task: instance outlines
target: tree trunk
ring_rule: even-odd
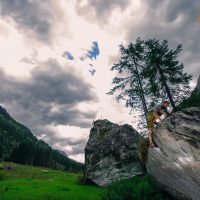
[[[140,96],[142,101],[144,113],[146,118],[147,111],[148,112],[146,104],[146,102],[143,90],[142,85],[141,79],[138,71],[137,65],[135,62],[136,71],[138,79],[139,86],[140,90]]]
[[[145,116],[146,122],[147,120],[147,114],[148,110],[146,104],[146,102],[142,86],[142,84],[138,69],[138,65],[135,60],[133,56],[131,56],[132,60],[135,66],[136,72],[136,73],[138,80],[140,92],[140,96],[142,103],[143,109]]]
[[[158,66],[159,74],[160,72],[161,79],[165,88],[167,94],[171,104],[174,111],[177,111],[177,108],[176,107],[173,99],[169,88],[166,82],[166,79],[160,66]]]
[[[138,79],[140,90],[140,95],[142,100],[144,112],[146,116],[147,111],[148,112],[146,104],[146,102],[143,90],[141,80],[139,76],[139,73],[138,75]]]

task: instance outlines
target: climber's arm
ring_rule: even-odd
[[[175,113],[173,109],[170,113],[170,111],[166,109],[165,111],[166,117],[167,117],[171,116]]]
[[[164,110],[165,114],[169,114],[169,112],[167,108]]]

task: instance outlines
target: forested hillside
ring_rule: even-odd
[[[183,108],[194,107],[200,107],[200,74],[199,76],[196,87],[195,88],[192,92],[190,96],[191,97],[189,97],[182,102],[180,103],[179,108]]]
[[[27,127],[15,121],[7,112],[4,108],[0,106],[0,161],[10,161],[22,164],[26,164],[36,166],[48,167],[48,168],[64,170],[82,170],[84,167],[84,165],[69,158],[68,158],[57,150],[51,148],[48,144],[41,140],[38,140]]]

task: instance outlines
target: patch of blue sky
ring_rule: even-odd
[[[87,56],[91,59],[93,59],[94,58],[95,60],[100,53],[99,46],[98,47],[98,42],[94,41],[92,44],[91,50],[88,50],[87,52]]]
[[[74,60],[74,58],[72,54],[68,51],[65,51],[62,56],[67,58],[69,60]]]

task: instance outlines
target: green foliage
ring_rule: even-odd
[[[102,200],[169,200],[169,197],[164,196],[159,190],[157,190],[154,184],[148,175],[143,176],[133,177],[132,179],[120,181],[115,183],[111,186],[103,193]]]
[[[78,184],[85,185],[86,184],[86,180],[85,173],[81,174],[77,177],[77,180]]]
[[[79,173],[72,173],[55,170],[39,167],[35,167],[26,165],[22,165],[14,163],[8,163],[4,162],[0,165],[4,167],[0,169],[4,177],[0,182],[0,199],[3,200],[49,200],[47,199],[56,200],[114,200],[170,200],[170,198],[166,197],[158,190],[156,188],[154,184],[148,175],[134,177],[130,179],[121,181],[115,183],[111,186],[107,188],[101,188],[96,186],[86,185],[81,184],[77,181],[82,175]]]
[[[26,165],[22,165],[14,163],[9,163],[3,162],[2,164],[6,169],[6,166],[10,166],[12,168],[10,170],[2,169],[0,171],[5,175],[4,179],[0,180],[0,199],[3,200],[70,200],[100,200],[102,193],[105,190],[102,188],[93,186],[85,185],[80,185],[77,180],[80,175],[79,173],[66,172],[55,170],[39,167],[35,167]]]
[[[147,108],[145,98],[145,80],[143,80],[143,78],[141,74],[143,70],[144,66],[143,65],[143,60],[142,56],[144,52],[143,43],[143,41],[138,38],[135,43],[130,43],[127,48],[123,45],[124,44],[119,45],[120,49],[121,57],[118,63],[116,63],[112,66],[111,70],[117,70],[119,73],[119,77],[115,77],[112,81],[112,84],[116,85],[106,94],[112,95],[116,92],[119,91],[120,93],[115,97],[118,102],[123,99],[126,103],[126,107],[130,107],[132,111],[132,109],[137,109],[141,110],[145,113],[147,112]]]
[[[191,75],[187,75],[187,74],[183,72],[184,65],[178,61],[178,55],[182,50],[182,45],[178,45],[175,50],[169,49],[168,42],[167,40],[161,41],[154,39],[144,40],[145,56],[145,62],[146,66],[143,72],[143,77],[147,79],[148,83],[146,88],[152,95],[155,99],[160,98],[165,98],[164,93],[168,97],[174,110],[176,110],[176,107],[184,98],[189,96],[190,89],[189,84],[190,79],[191,81]]]
[[[145,164],[147,159],[148,153],[149,143],[149,139],[147,138],[141,137],[138,142],[137,145],[137,152],[139,157],[143,164]]]
[[[83,164],[75,161],[65,156],[58,151],[51,148],[48,144],[43,141],[36,138],[28,128],[12,119],[5,109],[0,106],[0,161],[10,161],[18,163],[39,166],[47,167],[55,169],[66,170],[76,170],[80,171],[83,170],[84,166]]]
[[[9,186],[7,185],[0,188],[0,196],[1,196],[5,193],[9,191]]]
[[[178,107],[181,109],[191,107],[200,107],[200,92],[195,90],[194,90],[189,98],[185,99],[184,101],[180,103]]]
[[[5,179],[5,175],[1,169],[0,171],[0,181],[4,179]]]

